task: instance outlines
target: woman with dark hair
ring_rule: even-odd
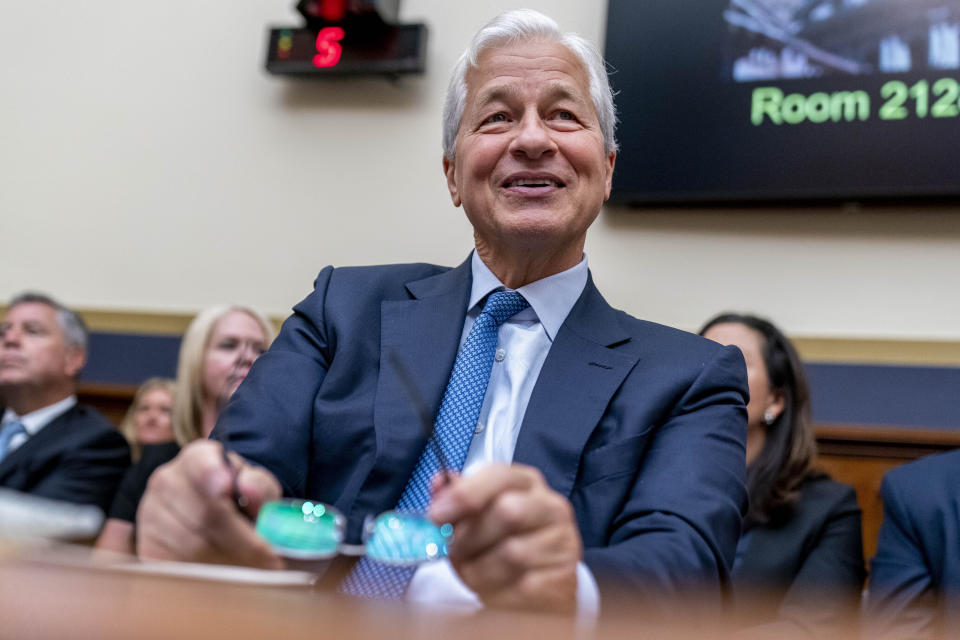
[[[748,493],[750,502],[732,574],[735,599],[744,604],[737,609],[744,625],[771,623],[818,635],[827,627],[848,621],[857,610],[865,574],[861,534],[861,515],[853,489],[815,470],[816,444],[810,423],[809,390],[800,360],[791,342],[769,321],[750,315],[726,313],[709,320],[699,334],[720,343],[740,347],[746,361],[749,395],[746,452]]]

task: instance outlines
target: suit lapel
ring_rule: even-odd
[[[576,478],[580,457],[590,435],[600,420],[613,395],[639,359],[638,355],[619,352],[612,348],[631,339],[619,322],[618,313],[608,305],[594,285],[591,278],[559,331],[545,361],[527,407],[515,450],[514,461],[538,467],[543,473],[551,487],[563,495],[569,496]]]
[[[52,450],[61,445],[60,441],[63,437],[62,426],[67,423],[76,412],[77,406],[75,405],[62,414],[56,417],[49,423],[15,450],[6,455],[0,463],[0,485],[1,487],[13,471],[23,465],[25,461],[36,459],[41,452]]]
[[[377,451],[375,466],[367,483],[370,488],[378,486],[389,488],[377,500],[379,509],[392,508],[399,497],[430,433],[458,348],[469,298],[471,279],[469,260],[457,268],[441,274],[406,284],[411,300],[386,300],[381,303],[381,333],[380,370],[374,411]],[[398,362],[416,391],[412,395],[397,371]],[[360,505],[370,513],[378,512],[372,505]],[[424,414],[429,424],[424,424]]]

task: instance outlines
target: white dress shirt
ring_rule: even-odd
[[[580,263],[565,271],[523,286],[516,290],[530,303],[530,307],[508,319],[499,329],[497,350],[475,433],[462,471],[467,477],[489,463],[498,462],[510,465],[525,411],[543,364],[558,331],[586,285],[588,274],[587,260],[585,255]],[[458,577],[447,559],[418,567],[406,593],[407,600],[421,604],[449,606],[471,609],[481,608],[481,601]],[[471,261],[473,283],[460,344],[464,342],[482,308],[480,303],[494,290],[508,290],[489,269],[474,250]],[[582,561],[578,566],[578,616],[595,618],[599,607],[599,593],[594,577]]]
[[[7,451],[7,455],[17,449],[51,422],[77,404],[77,399],[74,394],[64,399],[48,406],[29,413],[23,416],[19,416],[11,409],[6,409],[0,422],[0,431],[9,423],[18,420],[24,427],[26,433],[17,434],[11,440]]]

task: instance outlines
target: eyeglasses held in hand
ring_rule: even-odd
[[[268,502],[263,505],[257,519],[256,530],[278,555],[298,559],[315,560],[331,558],[339,554],[357,556],[364,555],[373,560],[394,566],[412,566],[447,557],[447,547],[452,538],[453,528],[450,524],[438,526],[421,513],[390,511],[365,521],[363,535],[364,545],[344,544],[346,519],[336,508],[309,500],[289,499]]]
[[[390,511],[365,519],[362,538],[364,543],[359,545],[344,544],[346,519],[335,507],[300,498],[266,502],[259,511],[256,523],[256,530],[278,555],[295,559],[310,560],[329,559],[339,554],[358,556],[364,555],[375,561],[396,566],[412,566],[447,557],[449,544],[452,540],[453,528],[451,524],[436,525],[422,512]],[[433,436],[433,421],[427,404],[417,389],[409,371],[392,351],[388,358],[416,409],[431,447],[440,464],[442,482],[449,482],[448,463],[440,445]],[[242,511],[247,506],[240,502],[242,496],[236,488],[236,479],[234,474],[234,497]],[[224,460],[228,467],[233,469],[226,452],[226,428],[222,434],[224,441]]]

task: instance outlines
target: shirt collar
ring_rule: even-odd
[[[588,277],[588,261],[585,253],[582,260],[576,265],[566,270],[520,287],[517,291],[528,301],[551,341],[555,339],[557,333],[585,287]],[[499,289],[508,290],[490,270],[474,250],[472,255],[471,266],[473,279],[468,311],[473,309],[491,292]]]
[[[0,425],[4,426],[10,422],[17,420],[22,424],[28,435],[33,436],[48,424],[77,404],[77,399],[75,395],[71,395],[66,398],[53,404],[29,413],[23,416],[18,416],[12,409],[7,408],[3,415]]]

